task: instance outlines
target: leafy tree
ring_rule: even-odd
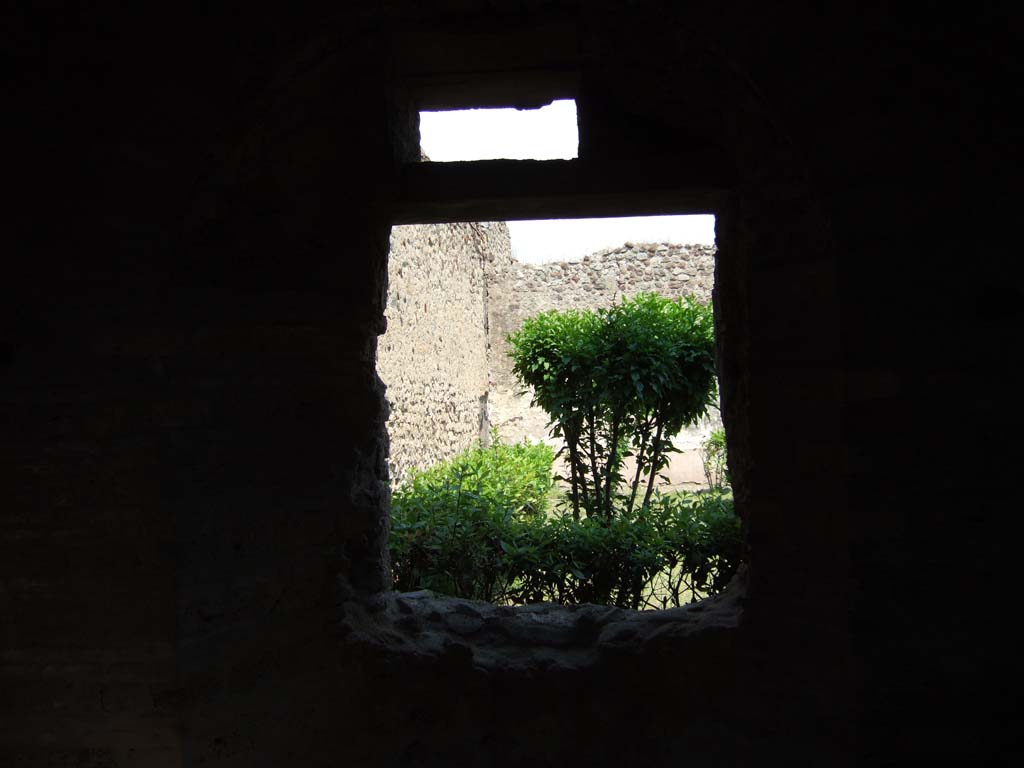
[[[580,519],[581,510],[588,516],[610,521],[617,508],[631,515],[640,489],[644,489],[641,507],[648,507],[657,475],[668,464],[672,438],[685,426],[696,424],[716,399],[713,317],[711,308],[689,296],[675,300],[644,292],[606,309],[550,311],[525,320],[520,330],[508,336],[516,376],[534,391],[533,402],[548,412],[552,436],[563,438],[569,466],[570,495],[574,519]],[[636,468],[625,495],[619,495],[626,478],[622,475],[625,458],[635,456]]]

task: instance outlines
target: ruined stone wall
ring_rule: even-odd
[[[390,441],[389,469],[392,482],[401,482],[413,468],[422,468],[449,458],[487,434],[486,402],[488,388],[487,287],[485,274],[496,261],[504,271],[511,258],[507,226],[502,223],[482,223],[395,226],[391,233],[387,311],[388,330],[379,340],[377,370],[386,385],[390,413],[387,424]]]
[[[692,294],[702,301],[710,301],[714,275],[715,246],[656,243],[641,244],[627,243],[620,247],[601,251],[574,262],[555,262],[538,265],[515,262],[491,279],[489,321],[491,344],[494,350],[491,368],[492,386],[489,398],[491,420],[504,440],[517,441],[524,439],[553,441],[547,436],[547,416],[542,410],[530,405],[531,394],[522,392],[522,386],[514,376],[505,336],[519,328],[525,318],[546,310],[581,309],[608,307],[624,295],[631,296],[644,291],[675,297]],[[720,415],[715,412],[699,426],[684,430],[675,441],[684,454],[674,457],[669,474],[673,485],[694,485],[703,482],[702,470],[696,450],[701,440],[713,429],[721,426]]]

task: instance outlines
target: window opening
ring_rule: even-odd
[[[391,228],[387,333],[378,342],[378,372],[388,388],[392,503],[390,547],[394,585],[400,592],[428,588],[438,593],[499,603],[602,603],[637,609],[670,608],[722,591],[739,562],[743,538],[729,489],[717,390],[711,297],[714,274],[714,216],[691,215],[403,225]],[[490,109],[421,113],[421,150],[432,161],[573,158],[578,147],[574,101],[563,101],[538,110]]]
[[[422,151],[430,161],[443,162],[497,159],[539,160],[572,159],[578,156],[578,133],[575,100],[557,100],[546,106],[536,109],[499,108],[420,112],[420,143]]]
[[[697,422],[678,432],[663,451],[664,466],[643,475],[631,502],[631,486],[637,477],[637,445],[629,446],[622,426],[624,462],[612,470],[622,481],[609,483],[605,464],[598,485],[610,496],[609,517],[571,503],[572,473],[564,434],[551,433],[552,414],[530,403],[537,394],[516,375],[507,340],[530,317],[549,310],[600,312],[644,292],[710,303],[714,272],[713,215],[393,226],[389,268],[388,331],[379,341],[378,370],[388,389],[393,498],[391,548],[396,589],[404,591],[426,588],[444,594],[515,604],[545,601],[565,603],[602,602],[640,609],[668,608],[719,592],[731,576],[742,552],[742,533],[732,507],[717,400]]]

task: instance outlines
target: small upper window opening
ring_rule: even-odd
[[[540,109],[520,110],[512,108],[462,110],[437,112],[427,111],[420,112],[420,143],[422,151],[431,162],[446,162],[500,159],[539,160],[572,159],[578,156],[578,135],[576,105],[575,100],[557,100]]]

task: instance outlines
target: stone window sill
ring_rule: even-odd
[[[666,645],[681,646],[712,640],[727,642],[740,625],[746,586],[740,575],[722,595],[689,605],[660,611],[638,611],[597,605],[564,606],[547,603],[512,607],[437,595],[428,591],[377,594],[366,600],[345,603],[341,627],[346,643],[372,652],[424,658],[460,657],[481,672],[528,670],[576,670],[589,668],[608,656],[638,654]]]

